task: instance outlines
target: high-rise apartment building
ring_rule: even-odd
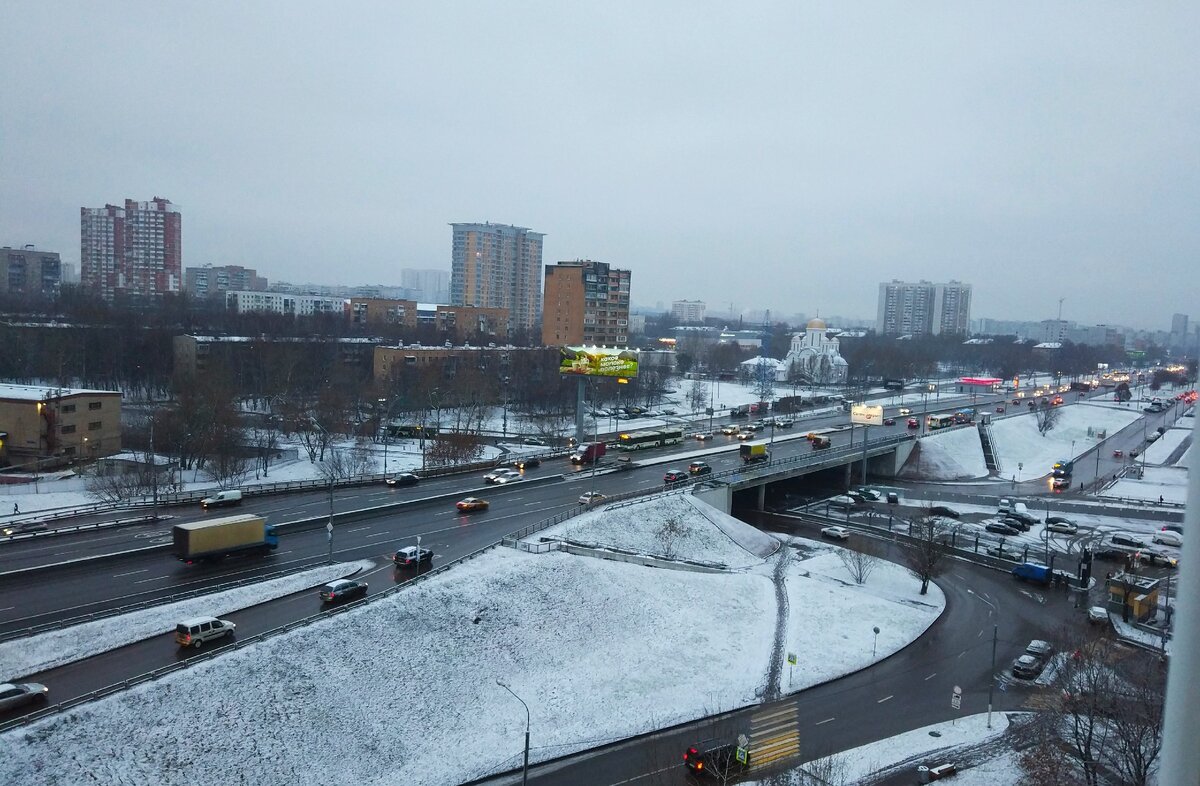
[[[695,301],[681,300],[672,302],[671,312],[673,321],[677,324],[703,324],[706,316],[706,304],[702,301]]]
[[[543,234],[525,228],[500,224],[454,223],[453,229],[452,264],[450,284],[450,304],[509,309],[512,329],[531,331],[535,328],[542,307],[541,268]]]
[[[589,260],[562,261],[545,267],[545,300],[542,323],[542,343],[547,346],[594,345],[617,347],[628,346],[631,271],[613,268],[608,264]]]
[[[63,279],[60,255],[56,252],[38,250],[32,245],[26,245],[20,248],[3,247],[0,251],[0,294],[13,296],[28,300],[53,299],[58,296]]]
[[[400,269],[400,284],[407,292],[409,299],[417,300],[424,303],[445,304],[449,300],[450,280],[450,274],[447,270],[425,269]]]
[[[236,265],[216,266],[209,264],[201,267],[189,267],[185,269],[184,290],[193,297],[205,299],[218,299],[223,302],[227,291],[265,291],[269,285],[267,279],[259,276],[255,270]]]
[[[182,280],[181,257],[181,217],[179,211],[169,200],[157,197],[146,203],[127,199],[123,208],[111,204],[101,208],[81,208],[81,280],[83,285],[107,300],[120,296],[147,298],[180,291]]]
[[[948,333],[965,334],[969,331],[970,313],[971,285],[954,281],[936,284],[926,281],[914,283],[895,281],[879,284],[878,306],[876,325],[877,333],[894,335],[915,335]]]
[[[1179,314],[1177,313],[1172,315],[1171,333],[1183,336],[1187,335],[1189,318],[1188,314]]]

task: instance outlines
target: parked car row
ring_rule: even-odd
[[[1033,640],[1027,646],[1024,652],[1013,662],[1011,671],[1014,677],[1021,679],[1033,679],[1041,674],[1053,653],[1053,649],[1049,643],[1041,640]]]

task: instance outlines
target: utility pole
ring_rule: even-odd
[[[991,670],[989,676],[988,708],[987,715],[987,728],[991,730],[991,719],[993,703],[993,696],[995,680],[996,655],[998,636],[998,624],[994,624],[993,631]]]
[[[155,452],[154,421],[154,417],[152,412],[150,420],[150,456],[152,479],[152,516],[157,521],[158,507],[158,480],[157,457]],[[36,464],[35,466],[35,479],[36,477]]]

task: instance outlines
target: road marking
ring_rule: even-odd
[[[535,502],[526,503],[523,505],[527,507],[530,506],[536,506],[541,505],[544,503],[535,501]]]
[[[836,719],[833,717],[820,721],[813,725],[822,725],[833,721]]]
[[[0,608],[0,612],[11,610],[17,608],[14,606],[12,607],[6,607]]]
[[[366,530],[371,528],[371,526],[366,526],[347,529],[346,532],[348,533]]]
[[[143,569],[119,574],[114,574],[114,578],[127,576],[132,575],[148,572],[149,569]]]
[[[924,677],[924,681],[927,681],[931,679],[936,676],[937,672],[933,673],[932,673],[925,678]]]
[[[146,579],[136,581],[133,583],[138,584],[164,580],[170,578],[167,576],[162,576],[158,577],[154,577]]]
[[[877,703],[883,703],[893,698],[893,695],[889,695],[877,701]]]
[[[964,651],[960,652],[956,657],[959,658],[963,657],[966,653],[965,649]]]

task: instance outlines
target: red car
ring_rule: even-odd
[[[915,418],[909,418],[907,422],[907,427],[910,429],[914,429],[919,428],[919,421]]]
[[[1124,456],[1123,450],[1119,449],[1115,449],[1113,452],[1113,457],[1120,458]]]

